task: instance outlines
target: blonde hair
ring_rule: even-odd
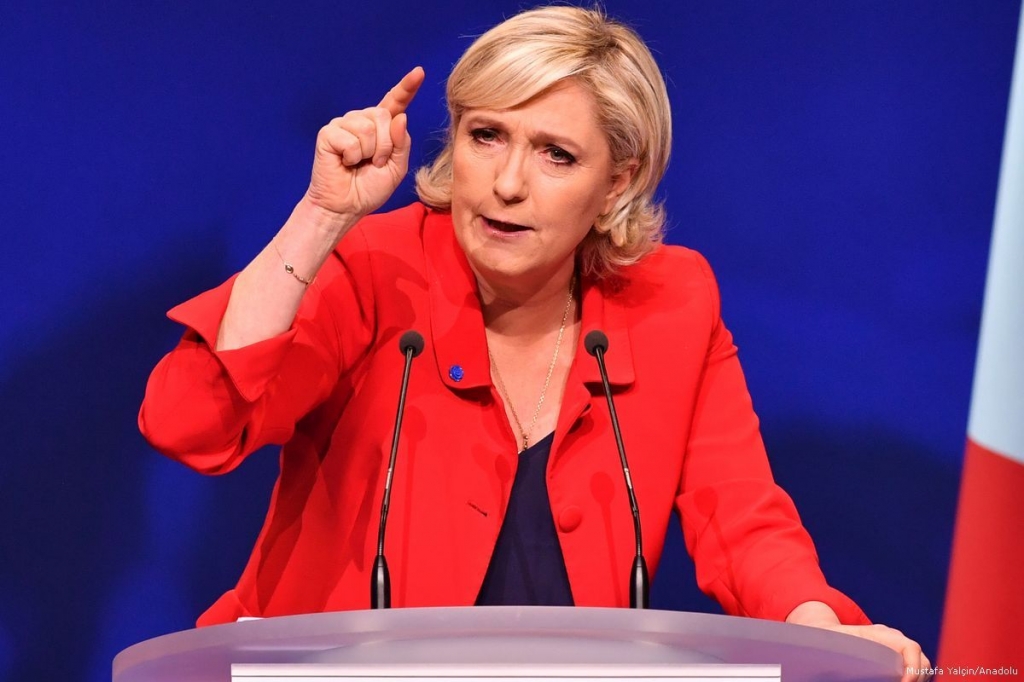
[[[417,194],[426,205],[450,211],[454,133],[464,112],[472,108],[513,108],[541,94],[563,80],[572,79],[594,96],[599,124],[607,136],[616,173],[635,163],[632,180],[609,213],[600,216],[580,247],[578,258],[582,274],[605,277],[619,267],[635,263],[662,242],[665,218],[662,206],[654,201],[654,193],[666,169],[671,145],[671,112],[664,81],[652,55],[640,37],[629,27],[608,18],[600,8],[587,9],[562,5],[529,10],[507,20],[481,35],[458,60],[447,82],[447,98],[450,120],[444,148],[432,164],[419,168],[415,177]]]

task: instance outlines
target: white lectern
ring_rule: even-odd
[[[338,612],[253,620],[174,633],[139,643],[121,652],[113,662],[113,682],[277,682],[287,680],[420,681],[500,679],[504,682],[565,679],[580,680],[779,680],[786,682],[894,682],[902,676],[901,656],[881,645],[850,636],[800,626],[715,615],[649,610],[560,607],[462,607]]]

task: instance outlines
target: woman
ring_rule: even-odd
[[[773,482],[730,334],[721,323],[716,285],[704,258],[687,249],[660,245],[663,214],[652,198],[667,164],[671,133],[669,103],[659,70],[638,35],[594,10],[555,6],[519,14],[480,37],[455,66],[447,86],[451,122],[446,146],[434,164],[416,174],[422,204],[374,216],[406,174],[411,143],[404,113],[423,80],[422,69],[413,69],[374,107],[350,112],[320,130],[309,189],[274,239],[235,279],[170,311],[188,329],[180,344],[154,369],[139,424],[154,447],[202,472],[224,473],[265,443],[282,444],[281,471],[264,528],[238,585],[205,613],[199,624],[266,615],[366,607],[381,491],[402,364],[395,342],[409,328],[426,336],[426,349],[413,370],[396,476],[388,548],[395,606],[524,603],[624,606],[634,533],[596,365],[581,349],[584,334],[598,328],[610,337],[608,363],[642,516],[647,560],[656,567],[670,513],[679,510],[700,585],[729,612],[833,629],[880,641],[902,652],[908,667],[929,668],[920,648],[895,630],[872,625],[852,601],[827,585],[791,501]]]

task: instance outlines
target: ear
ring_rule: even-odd
[[[606,215],[611,212],[620,196],[629,188],[639,165],[638,160],[633,157],[620,164],[620,170],[612,176],[610,189],[605,198],[602,215]]]

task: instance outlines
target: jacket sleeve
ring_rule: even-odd
[[[291,438],[298,420],[330,395],[340,378],[366,352],[374,335],[375,315],[368,251],[363,234],[357,226],[344,238],[308,288],[291,328],[278,336],[237,349],[216,352],[214,346],[235,278],[170,310],[167,316],[187,327],[178,345],[157,364],[149,379],[139,417],[140,430],[150,444],[165,455],[203,473],[223,473],[236,468],[247,455],[266,444],[282,444]]]
[[[694,561],[699,588],[717,600],[729,614],[783,621],[796,606],[807,601],[820,601],[830,606],[844,624],[869,624],[866,615],[852,600],[828,585],[820,569],[813,542],[801,522],[791,498],[775,484],[731,334],[722,323],[717,285],[704,258],[697,256],[711,296],[711,331],[693,417],[677,502],[687,547]]]

